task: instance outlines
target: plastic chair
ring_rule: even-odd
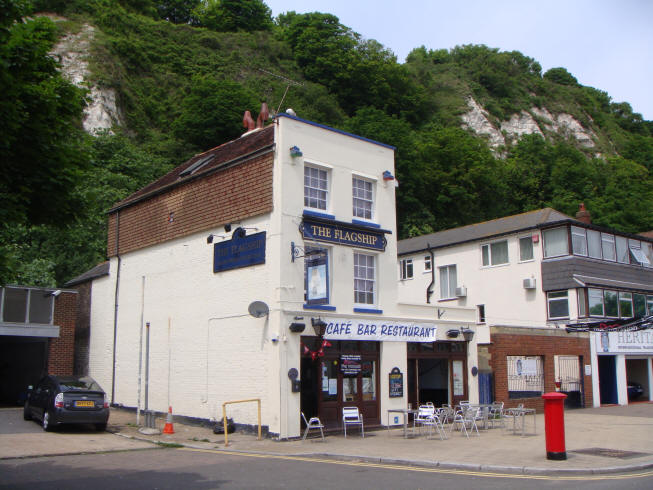
[[[359,425],[361,429],[361,436],[364,437],[364,431],[363,416],[359,412],[358,407],[343,407],[343,423],[344,433],[345,439],[347,436],[347,425]]]
[[[325,441],[323,432],[324,426],[318,417],[311,417],[308,421],[303,412],[300,413],[306,425],[306,429],[303,436],[302,440],[305,440],[308,434],[310,429],[319,429],[321,434],[322,440]]]

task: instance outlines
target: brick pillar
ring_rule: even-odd
[[[77,294],[74,292],[62,292],[59,296],[54,299],[55,302],[53,324],[60,326],[60,333],[58,338],[51,338],[49,342],[48,361],[48,374],[57,375],[73,375],[75,329],[77,310]]]

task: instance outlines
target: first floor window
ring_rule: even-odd
[[[589,312],[590,316],[604,317],[604,309],[603,290],[597,289],[589,289],[588,292]]]
[[[543,231],[542,233],[544,242],[544,257],[553,257],[557,256],[568,255],[568,234],[566,226]]]
[[[569,316],[568,295],[568,291],[559,291],[547,293],[548,311],[548,315],[549,319],[568,318]]]
[[[457,285],[456,265],[449,265],[447,266],[439,267],[440,279],[440,295],[441,299],[453,298],[456,296],[455,292]]]
[[[618,292],[611,290],[604,290],[604,297],[605,317],[619,317]]]
[[[572,245],[572,250],[575,255],[588,256],[587,244],[586,231],[584,228],[573,226],[571,227]]]
[[[533,244],[532,239],[529,235],[529,237],[523,237],[519,239],[520,251],[520,261],[528,261],[534,259],[533,250]]]
[[[375,304],[375,256],[356,252],[354,254],[354,303],[361,304],[371,305]]]
[[[478,322],[480,323],[484,323],[486,322],[485,305],[477,305],[478,318]]]
[[[432,269],[432,262],[431,257],[432,256],[428,255],[424,257],[424,271],[427,272],[431,271]]]
[[[327,210],[328,176],[327,170],[306,166],[304,169],[304,206],[308,208],[313,208],[323,210]]]
[[[413,277],[413,263],[412,259],[403,259],[400,261],[401,267],[401,271],[400,276],[401,280],[412,279]]]
[[[508,255],[508,244],[507,239],[489,244],[482,245],[482,260],[483,266],[492,266],[506,264],[509,262]]]
[[[619,292],[619,301],[620,317],[625,318],[633,318],[633,310],[632,293],[628,292]]]
[[[372,182],[355,177],[353,177],[353,187],[352,191],[353,199],[353,216],[356,217],[370,220],[372,219],[373,205],[373,186]]]

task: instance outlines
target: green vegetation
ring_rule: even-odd
[[[0,143],[2,150],[0,192],[0,283],[55,286],[105,260],[107,208],[195,154],[241,135],[243,111],[256,113],[264,100],[272,110],[292,107],[300,116],[396,146],[398,233],[402,238],[548,206],[573,215],[582,201],[588,206],[595,223],[631,233],[653,229],[653,122],[644,120],[626,102],[614,102],[606,92],[581,85],[564,67],[553,68],[542,74],[540,63],[517,51],[507,52],[481,45],[466,45],[447,50],[416,47],[401,65],[391,51],[374,40],[366,40],[331,13],[285,13],[271,20],[269,8],[260,0],[0,0]],[[61,34],[79,31],[85,23],[96,27],[90,56],[91,83],[115,90],[125,125],[111,132],[88,137],[80,127],[85,94],[58,75],[56,60],[47,55]],[[532,108],[571,115],[594,135],[594,148],[586,148],[564,132],[522,137],[493,152],[484,138],[461,128],[461,115],[467,112],[470,96],[486,109],[494,127],[523,111],[531,114],[543,129],[546,122]],[[66,20],[28,16],[31,7],[37,12],[55,12]],[[277,74],[302,84],[290,86]]]

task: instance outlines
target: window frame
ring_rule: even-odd
[[[571,234],[572,250],[572,254],[578,256],[587,257],[589,253],[588,250],[588,246],[586,229],[582,227],[572,225],[570,228]],[[578,244],[581,250],[577,250],[577,245]]]
[[[440,290],[440,300],[446,300],[453,299],[457,298],[455,291],[457,287],[457,269],[456,264],[450,264],[438,267],[439,280]],[[443,271],[446,271],[447,291],[450,295],[445,297],[443,294]],[[453,270],[454,284],[453,289],[451,286],[451,282],[452,272]]]
[[[523,236],[518,238],[519,248],[519,263],[529,262],[534,260],[534,254],[533,239],[531,235],[527,236]],[[522,247],[522,241],[527,241],[530,246],[530,258],[523,258]]]
[[[376,196],[375,187],[376,182],[368,178],[363,177],[354,173],[352,176],[352,214],[353,218],[362,220],[371,221],[375,221],[375,206]],[[369,191],[371,196],[369,200],[364,197],[357,196],[356,190],[361,189],[355,186],[357,180],[365,184],[369,184],[370,188]],[[357,215],[357,210],[360,209],[364,212],[367,210],[363,207],[357,207],[356,205],[357,201],[369,202],[369,211],[370,217]],[[367,190],[363,188],[363,192],[367,192]]]
[[[366,308],[376,305],[378,300],[377,293],[378,286],[377,283],[377,256],[373,254],[369,254],[357,251],[354,251],[353,255],[354,269],[354,282],[353,286],[354,294],[354,305]],[[363,268],[367,270],[371,269],[373,273],[373,278],[363,277],[358,274],[360,268]],[[372,291],[358,289],[357,286],[358,285],[357,281],[361,281],[364,283],[371,283],[372,287]],[[359,294],[367,295],[371,294],[372,300],[371,302],[357,302]],[[356,259],[360,260],[360,257],[365,257],[366,262],[371,259],[371,268],[369,263],[363,264],[358,264]]]
[[[306,162],[304,166],[304,209],[314,210],[320,212],[327,212],[330,210],[331,180],[331,169],[327,167],[312,163]],[[322,189],[318,187],[314,187],[310,185],[310,179],[315,178],[309,174],[309,184],[306,183],[308,169],[325,173],[326,188]],[[318,197],[312,197],[307,194],[307,188],[319,192],[324,192],[324,197],[325,207],[314,206],[310,206],[311,198],[319,202],[323,201]],[[316,179],[320,180],[319,175]]]
[[[570,319],[569,304],[569,290],[559,290],[557,291],[548,291],[546,296],[547,300],[547,318],[550,320]],[[562,301],[566,302],[567,308],[567,314],[563,316],[551,316],[551,304],[554,302],[562,302]],[[562,296],[552,298],[553,294],[559,294]],[[564,296],[561,295],[564,294]]]
[[[567,226],[563,226],[559,227],[550,228],[542,230],[543,250],[543,258],[549,258],[560,257],[569,255],[570,246],[569,241],[569,230]],[[553,233],[558,231],[563,229],[565,237],[565,251],[561,253],[549,254],[547,251],[547,244],[549,241],[546,236]]]
[[[482,267],[497,267],[506,265],[510,264],[509,247],[507,238],[490,242],[485,243],[481,245],[481,252],[482,262],[481,260]],[[492,247],[502,243],[505,243],[506,251],[506,262],[494,263],[493,258]],[[485,263],[486,256],[487,254],[488,263]]]
[[[608,261],[612,262],[616,262],[616,246],[615,235],[610,233],[601,232],[601,241],[602,259]],[[609,243],[612,251],[611,257],[607,257],[605,245],[607,243]]]
[[[601,261],[603,257],[602,246],[602,241],[601,232],[596,230],[586,229],[587,241],[587,248],[588,254],[586,255],[590,258],[601,259]],[[599,249],[594,251],[592,250],[597,248]],[[598,251],[598,255],[595,254]]]
[[[400,259],[400,280],[404,281],[407,280],[413,279],[414,275],[414,264],[412,258]]]
[[[431,255],[428,255],[424,257],[424,268],[423,272],[431,272],[433,267],[433,263]]]

